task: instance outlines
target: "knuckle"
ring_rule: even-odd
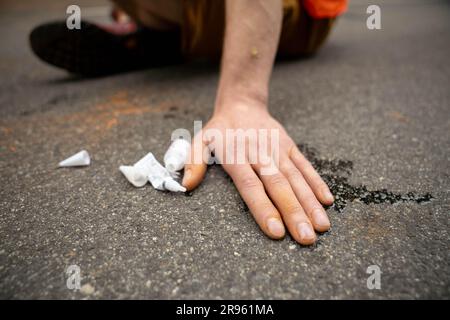
[[[300,178],[301,174],[300,173],[295,167],[289,166],[283,170],[284,174],[289,178],[293,178],[296,179]]]
[[[313,180],[313,184],[317,186],[317,188],[322,189],[326,189],[324,188],[328,189],[328,187],[326,183],[324,182],[320,176],[318,176],[314,179]]]
[[[258,188],[262,186],[262,184],[260,180],[255,176],[249,175],[245,176],[243,176],[238,178],[237,180],[237,184],[242,187],[248,189],[254,188]]]
[[[285,214],[290,215],[298,214],[302,212],[303,210],[299,203],[292,202],[292,203],[285,204],[283,210]]]
[[[303,199],[302,200],[302,204],[303,202],[306,208],[307,206],[309,210],[312,211],[317,208],[321,208],[321,207],[315,195],[313,194],[309,195],[308,195]]]
[[[303,163],[308,162],[308,161],[304,155],[298,150],[296,149],[292,149],[290,155],[290,157],[298,162]]]
[[[271,185],[277,187],[284,187],[288,185],[288,183],[286,179],[283,175],[278,173],[279,174],[275,174],[269,177],[268,182]]]
[[[316,173],[316,171],[311,163],[305,158],[300,164],[302,171],[309,172],[307,173],[312,174]]]
[[[313,204],[315,205],[313,205],[309,208],[308,209],[308,216],[311,216],[313,212],[315,212],[317,210],[323,211],[323,207],[319,205]]]
[[[253,199],[252,202],[253,203],[256,205],[255,212],[252,213],[255,215],[262,215],[271,214],[273,211],[274,213],[274,208],[272,204],[271,203],[267,201],[259,202],[258,199]]]

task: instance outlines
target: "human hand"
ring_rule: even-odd
[[[194,137],[191,150],[191,161],[186,165],[183,184],[188,190],[192,190],[200,184],[206,172],[206,163],[193,160],[202,158],[198,153],[208,153],[214,148],[214,155],[221,163],[225,171],[229,174],[256,221],[264,233],[271,238],[279,239],[285,236],[285,226],[294,239],[301,244],[308,245],[313,244],[316,240],[316,235],[314,231],[325,232],[330,228],[330,222],[322,205],[331,205],[334,199],[328,187],[310,163],[302,154],[281,124],[272,117],[267,110],[266,106],[254,103],[236,103],[217,110],[213,116],[199,134]],[[230,129],[246,131],[252,129],[257,131],[261,129],[274,130],[278,132],[278,161],[273,160],[273,148],[270,148],[272,141],[266,142],[269,148],[265,147],[263,139],[259,136],[245,135],[245,150],[238,150],[236,141],[226,135]],[[256,158],[248,152],[254,145],[261,154],[272,160],[271,164],[275,164],[278,169],[268,174],[264,174],[264,169],[269,164],[261,160],[265,157]],[[236,163],[238,156],[243,156],[244,162]],[[235,161],[230,163],[227,156],[231,156]],[[223,141],[217,138],[218,134],[223,137]]]

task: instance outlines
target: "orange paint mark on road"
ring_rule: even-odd
[[[118,121],[117,118],[112,118],[114,119],[111,119],[107,122],[106,127],[108,129],[112,128],[113,126],[117,125]]]
[[[395,120],[399,122],[405,123],[409,123],[410,121],[410,119],[408,117],[397,111],[392,111],[388,113],[388,116]]]
[[[133,123],[139,117],[152,113],[156,114],[168,111],[175,105],[181,105],[182,103],[172,100],[156,104],[151,104],[141,95],[130,94],[126,91],[122,90],[115,93],[105,98],[99,103],[80,109],[75,107],[72,112],[63,114],[47,113],[34,114],[31,116],[6,119],[0,119],[0,146],[2,152],[7,151],[16,152],[16,139],[24,142],[35,143],[38,141],[46,142],[38,137],[45,139],[51,139],[51,137],[59,137],[56,139],[73,139],[76,135],[80,140],[87,141],[94,145],[99,143],[111,129],[118,127],[122,123]],[[20,150],[26,149],[26,144],[21,146]]]
[[[8,135],[12,133],[12,128],[6,127],[2,127],[4,126],[0,127],[1,130],[3,134]]]
[[[89,131],[94,128],[97,133],[107,131],[120,123],[120,119],[127,116],[140,115],[148,113],[157,113],[169,110],[173,103],[166,102],[158,105],[140,105],[140,102],[136,98],[130,97],[126,91],[119,91],[106,99],[102,102],[86,110],[63,116],[55,120],[59,122],[75,124]]]

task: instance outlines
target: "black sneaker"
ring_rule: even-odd
[[[44,24],[35,28],[30,35],[30,42],[33,52],[42,60],[52,65],[68,70],[69,72],[89,77],[102,76],[134,70],[176,64],[182,61],[180,31],[158,31],[145,28],[124,28],[118,24],[105,27],[86,22],[81,22],[81,29],[68,30],[65,22],[54,22]]]

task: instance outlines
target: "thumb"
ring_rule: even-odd
[[[195,136],[192,142],[190,152],[190,157],[189,161],[185,164],[184,174],[182,184],[189,192],[194,189],[200,184],[206,174],[208,154],[209,156],[208,147],[203,143],[202,134],[201,132]]]

